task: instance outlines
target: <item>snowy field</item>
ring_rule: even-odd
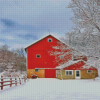
[[[85,80],[66,80],[50,79],[44,79],[46,78],[42,79],[38,78],[39,79],[29,79],[25,84],[17,86],[18,87],[13,87],[8,89],[4,89],[2,92],[0,89],[0,100],[100,100],[100,80],[98,80],[94,81],[93,79]]]

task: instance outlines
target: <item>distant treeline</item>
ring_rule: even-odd
[[[0,72],[1,72],[6,69],[9,68],[16,69],[18,72],[18,70],[22,71],[26,71],[26,61],[25,52],[23,48],[11,50],[10,51],[8,45],[2,45],[4,46],[0,46]]]

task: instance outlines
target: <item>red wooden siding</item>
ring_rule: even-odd
[[[27,56],[28,63],[27,67],[28,69],[41,68],[55,68],[56,65],[52,62],[55,60],[55,57],[50,55],[48,52],[49,51],[53,48],[51,47],[57,45],[57,40],[52,37],[48,37],[48,38],[47,38],[46,38],[35,44],[29,47],[27,50],[28,58]],[[47,39],[50,38],[54,39],[53,40],[53,42],[47,42]],[[40,54],[41,56],[41,58],[36,58],[36,54]]]

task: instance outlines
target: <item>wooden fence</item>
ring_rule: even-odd
[[[16,78],[16,77],[3,77],[2,75],[0,79],[1,80],[0,83],[2,84],[0,86],[2,91],[4,86],[8,86],[9,85],[11,88],[14,83],[16,87],[17,86],[17,84],[20,84],[21,85],[23,81],[26,82],[26,80],[27,78],[24,77],[23,78],[18,77]],[[8,84],[4,84],[4,83],[8,83]],[[6,81],[4,81],[6,79]],[[9,82],[9,83],[8,82]]]

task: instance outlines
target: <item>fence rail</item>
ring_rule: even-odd
[[[14,77],[10,77],[4,78],[6,77],[1,76],[0,81],[1,79],[0,83],[2,84],[0,86],[2,91],[4,86],[8,86],[9,85],[11,88],[14,83],[15,85],[16,86],[17,86],[18,82],[21,86],[23,79],[25,83],[27,78],[25,77],[22,78],[18,77],[19,78]],[[8,79],[10,80],[5,81],[3,80]],[[3,84],[6,83],[7,83],[9,84]],[[8,82],[11,82],[9,83]]]

